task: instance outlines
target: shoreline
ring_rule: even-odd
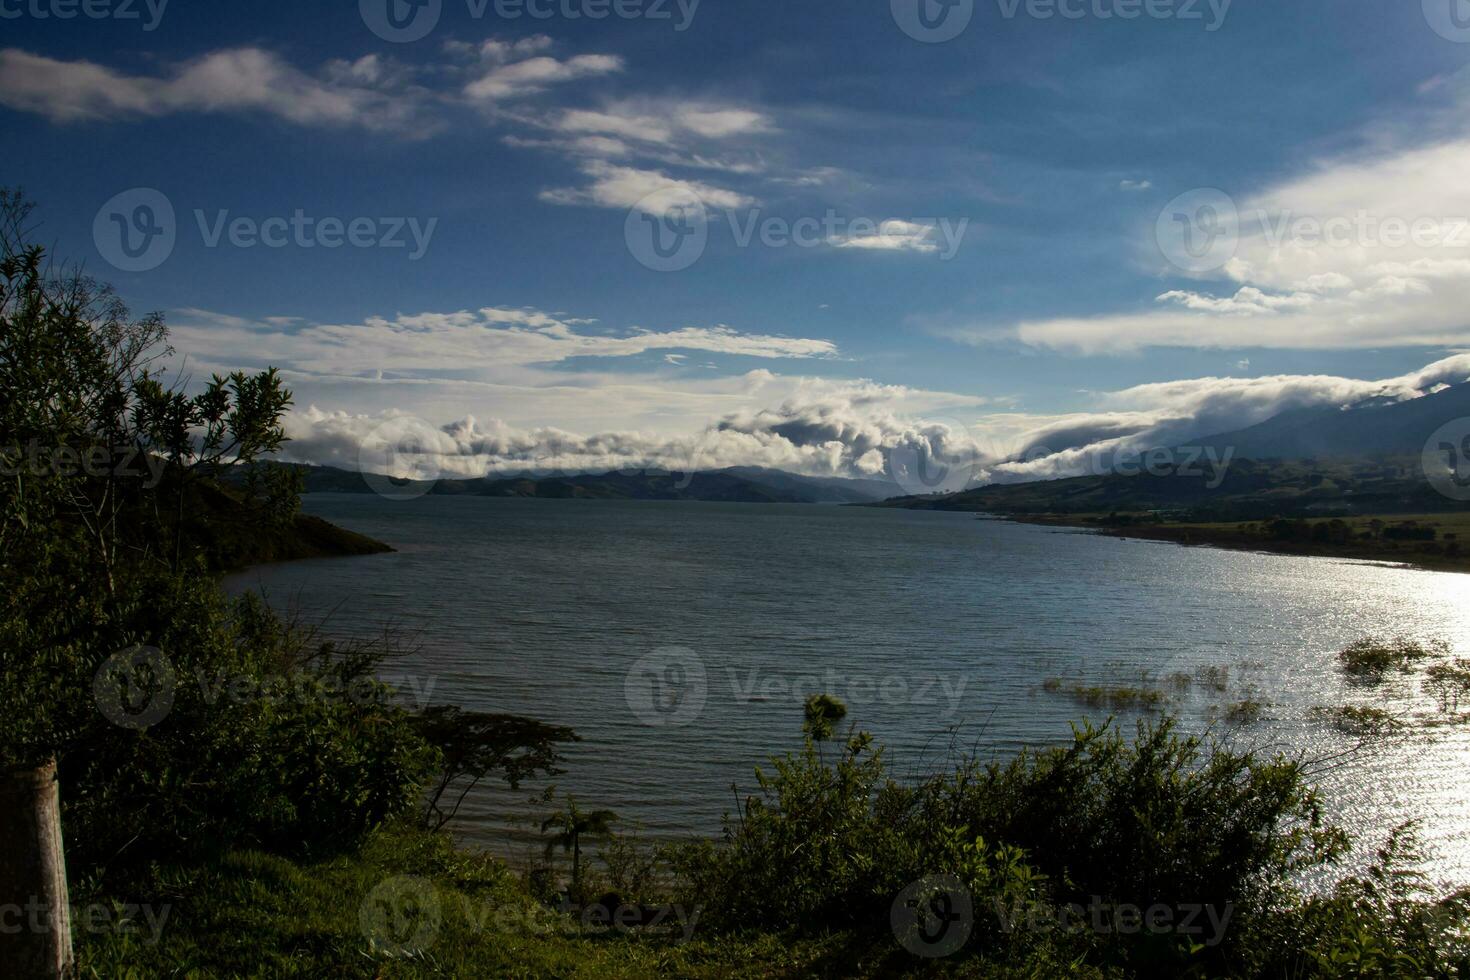
[[[1298,539],[1278,540],[1247,528],[1262,528],[1262,522],[1210,523],[1165,523],[1109,524],[1100,516],[1077,514],[1009,514],[997,513],[981,517],[1031,525],[1076,529],[1121,539],[1171,542],[1184,547],[1203,547],[1284,556],[1333,558],[1439,572],[1470,573],[1470,554],[1422,550],[1414,544],[1438,544],[1434,542],[1362,540],[1339,543]],[[1423,515],[1416,517],[1395,515],[1390,517],[1363,516],[1350,522],[1366,525],[1371,521],[1413,520],[1432,525],[1453,520],[1457,515]]]

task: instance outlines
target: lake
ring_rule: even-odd
[[[1239,744],[1335,758],[1355,743],[1311,712],[1316,705],[1375,704],[1421,720],[1410,737],[1364,746],[1329,765],[1320,780],[1335,819],[1372,846],[1404,819],[1419,818],[1435,879],[1470,884],[1470,726],[1433,725],[1439,709],[1412,677],[1367,690],[1345,683],[1334,654],[1356,639],[1377,633],[1446,640],[1459,656],[1470,656],[1470,576],[1339,561],[1187,548],[943,513],[825,506],[428,497],[399,502],[368,494],[306,496],[306,511],[393,544],[394,554],[308,561],[257,568],[230,578],[229,589],[262,588],[273,603],[339,634],[364,634],[391,623],[417,641],[418,651],[384,671],[411,698],[533,717],[573,727],[581,735],[556,786],[588,807],[608,807],[650,839],[716,834],[739,793],[753,791],[755,766],[799,744],[803,701],[820,690],[848,703],[848,720],[875,734],[899,776],[932,770],[962,752],[994,759],[1068,739],[1070,721],[1108,716],[1068,694],[1074,685],[1130,684],[1164,689],[1189,730],[1212,728]],[[527,801],[544,784],[526,784],[518,794],[492,786],[468,799],[456,829],[465,840],[516,858],[537,849],[534,821],[552,808]],[[1237,729],[1220,718],[1229,705],[1248,698],[1264,702],[1260,721]],[[1131,730],[1139,714],[1123,711],[1118,720]]]

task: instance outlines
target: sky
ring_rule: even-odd
[[[0,116],[6,183],[37,201],[41,241],[114,287],[136,311],[164,311],[172,331],[174,377],[195,384],[212,372],[277,366],[294,392],[292,457],[337,465],[452,475],[661,465],[770,465],[812,474],[893,475],[904,452],[973,453],[977,480],[1077,473],[1100,453],[1229,431],[1292,407],[1417,395],[1470,374],[1470,3],[1454,0],[968,0],[353,0],[226,5],[189,0],[0,0]]]

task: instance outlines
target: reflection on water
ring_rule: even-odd
[[[230,580],[231,588],[263,587],[277,606],[291,605],[340,632],[373,630],[390,621],[416,635],[423,649],[393,670],[432,688],[432,701],[528,715],[575,728],[586,741],[573,747],[559,789],[617,813],[652,837],[713,833],[767,756],[798,745],[802,701],[818,689],[848,701],[849,719],[878,736],[899,774],[930,770],[958,751],[996,758],[1067,737],[1071,720],[1110,712],[1074,689],[1115,685],[1162,689],[1191,729],[1231,730],[1224,709],[1249,697],[1263,702],[1261,721],[1229,735],[1235,743],[1335,758],[1354,742],[1311,714],[1313,706],[1358,703],[1432,717],[1437,708],[1412,679],[1369,689],[1349,687],[1337,669],[1335,652],[1363,635],[1392,633],[1449,642],[1458,656],[1470,656],[1470,576],[1331,561],[1185,548],[984,520],[965,515],[809,506],[427,498],[399,503],[372,496],[322,495],[305,498],[307,510],[395,544],[398,554],[296,563],[253,570]],[[1420,819],[1435,878],[1470,883],[1470,726],[1421,726],[1411,738],[1371,745],[1327,766],[1320,780],[1335,819],[1371,845],[1404,819]],[[518,794],[489,789],[468,801],[459,830],[468,840],[498,849],[531,847],[529,788]]]

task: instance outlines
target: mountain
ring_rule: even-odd
[[[432,492],[439,494],[453,493],[492,497],[522,497],[564,499],[685,500],[762,503],[812,503],[811,497],[778,489],[725,473],[699,473],[689,476],[678,474],[662,475],[609,473],[537,479],[518,479],[455,481],[439,481]]]
[[[1470,382],[1407,401],[1372,400],[1347,408],[1318,408],[1287,411],[1251,427],[1194,441],[1189,448],[1172,450],[1168,455],[1177,461],[1194,460],[1188,468],[1131,474],[1117,473],[983,487],[946,496],[913,497],[889,500],[886,506],[1028,515],[1113,514],[1161,512],[1197,520],[1258,520],[1278,516],[1433,513],[1466,510],[1468,505],[1444,497],[1427,482],[1420,459],[1430,437],[1445,424],[1470,418]]]
[[[694,474],[624,473],[587,474],[538,478],[441,479],[426,487],[423,482],[391,481],[394,485],[438,495],[575,499],[693,500],[765,503],[871,503],[894,495],[898,487],[882,481],[807,477],[769,469],[738,467]],[[302,475],[306,493],[368,493],[374,490],[362,473],[331,467],[287,463]],[[374,477],[374,483],[387,478]]]
[[[817,503],[864,503],[884,500],[900,494],[901,490],[895,482],[883,480],[801,476],[774,469],[751,467],[733,467],[719,472],[727,473],[765,485],[812,497]]]
[[[1264,459],[1292,459],[1385,456],[1419,456],[1431,435],[1445,423],[1470,417],[1470,383],[1464,383],[1405,402],[1370,401],[1347,409],[1331,408],[1302,409],[1282,413],[1254,426],[1195,441],[1201,446],[1222,452],[1232,448],[1237,458]]]

